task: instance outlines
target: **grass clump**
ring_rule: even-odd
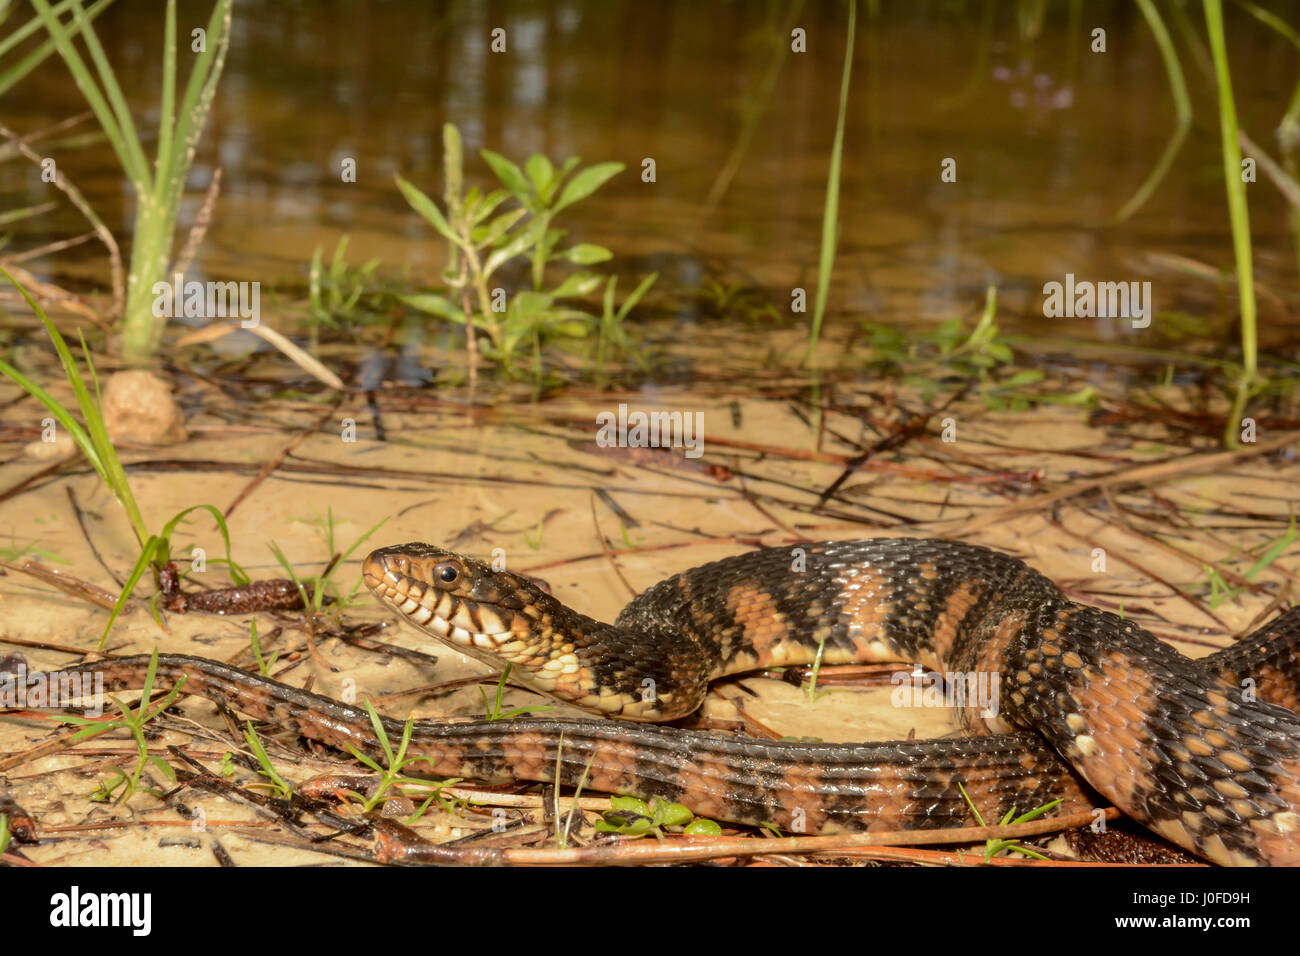
[[[145,155],[142,140],[115,73],[80,0],[52,6],[47,0],[30,0],[36,12],[117,156],[136,199],[132,249],[122,318],[123,346],[127,358],[136,363],[147,361],[157,349],[163,325],[153,312],[154,284],[167,278],[172,264],[171,250],[182,193],[224,64],[231,33],[232,0],[216,0],[178,106],[177,99],[177,29],[175,0],[166,3],[163,42],[163,66],[157,151],[151,162]],[[89,57],[89,65],[72,40],[78,32]],[[70,12],[71,26],[62,19],[63,12]]]
[[[14,367],[0,359],[0,371],[44,405],[68,432],[107,488],[125,510],[141,550],[124,587],[115,604],[100,640],[102,649],[112,627],[146,570],[153,570],[155,582],[171,559],[171,539],[177,525],[195,511],[206,511],[214,518],[225,545],[225,562],[235,584],[245,584],[249,580],[232,558],[229,530],[221,511],[209,504],[195,505],[178,512],[155,534],[150,532],[129,483],[104,419],[98,379],[85,340],[81,339],[82,354],[89,377],[88,383],[61,334],[35,300],[4,269],[0,270],[23,296],[44,325],[60,359],[65,376],[74,393],[82,419],[80,423],[68,408]],[[157,618],[156,595],[153,612]]]
[[[168,763],[160,757],[149,754],[144,732],[145,726],[174,703],[185,681],[184,675],[159,702],[150,707],[158,661],[158,651],[156,646],[152,652],[137,710],[133,710],[113,695],[108,695],[122,715],[119,719],[106,721],[101,719],[76,716],[62,716],[61,720],[83,727],[70,737],[73,744],[116,729],[127,729],[136,742],[138,756],[135,767],[129,775],[114,768],[115,776],[96,791],[95,799],[107,801],[121,788],[117,803],[123,803],[138,789],[141,776],[148,765],[152,764],[172,782],[176,781],[175,773]]]

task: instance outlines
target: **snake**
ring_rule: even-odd
[[[942,673],[996,679],[999,706],[968,692],[956,707],[965,738],[861,746],[705,741],[676,732],[644,734],[642,752],[600,767],[594,787],[682,800],[702,811],[736,823],[799,823],[809,831],[958,826],[973,802],[1026,809],[1059,800],[1058,811],[1091,805],[1081,781],[1150,829],[1188,851],[1221,864],[1300,864],[1300,720],[1291,669],[1300,629],[1300,609],[1290,610],[1249,638],[1205,661],[1194,661],[1121,615],[1071,601],[1052,581],[1015,557],[979,545],[939,539],[880,538],[759,549],[696,567],[659,582],[632,599],[609,625],[572,609],[523,576],[421,542],[379,549],[363,562],[363,578],[379,600],[425,633],[510,674],[530,689],[625,722],[669,721],[695,712],[713,680],[758,669],[796,665],[905,661]],[[660,761],[665,748],[674,753],[671,770]]]
[[[1052,581],[1017,558],[979,545],[939,539],[883,538],[809,543],[749,551],[672,575],[633,598],[610,625],[574,610],[525,575],[420,542],[380,548],[363,560],[363,580],[381,604],[428,635],[500,670],[510,664],[512,680],[593,715],[403,721],[378,717],[390,741],[409,733],[408,756],[422,758],[418,776],[499,782],[536,781],[684,803],[698,816],[798,833],[870,832],[957,828],[1051,803],[1058,814],[1088,812],[1104,800],[1185,850],[1222,865],[1300,865],[1300,608],[1292,608],[1225,649],[1194,661],[1119,614],[1070,601]],[[907,661],[945,675],[982,674],[998,682],[997,707],[973,693],[956,708],[961,734],[935,739],[837,743],[766,739],[664,724],[693,713],[718,678],[759,669],[805,665]],[[157,689],[173,685],[326,745],[383,758],[371,711],[219,662],[175,653],[107,658],[62,669],[59,675],[98,674],[108,691],[141,687],[152,670]]]

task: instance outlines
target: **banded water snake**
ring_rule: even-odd
[[[420,775],[499,780],[585,781],[586,789],[672,799],[716,819],[817,832],[945,828],[972,824],[967,795],[988,817],[1061,799],[1060,813],[1092,808],[1097,790],[1131,816],[1190,851],[1224,865],[1300,863],[1300,718],[1296,714],[1300,609],[1293,609],[1226,650],[1194,662],[1118,615],[1069,602],[1051,582],[1015,558],[977,546],[945,541],[882,539],[764,548],[669,577],[632,600],[611,626],[579,614],[523,577],[420,543],[380,549],[364,561],[365,580],[380,600],[425,631],[490,662],[546,693],[628,719],[564,718],[417,721],[407,755],[427,757]],[[760,667],[810,662],[824,638],[824,662],[900,659],[942,671],[996,673],[1001,685],[999,712],[984,716],[976,702],[961,713],[971,735],[932,740],[839,744],[775,741],[645,724],[691,712],[711,678]],[[185,678],[185,689],[326,744],[381,754],[366,710],[203,658],[159,655],[158,687]],[[60,673],[101,673],[108,690],[139,687],[150,659],[138,655],[77,665]],[[385,720],[391,740],[402,735],[401,721]]]
[[[1088,804],[1079,782],[1043,752],[1050,746],[1084,781],[1131,816],[1184,848],[1219,863],[1300,864],[1300,719],[1290,670],[1300,629],[1300,611],[1292,611],[1229,650],[1197,663],[1116,614],[1069,601],[1051,581],[1012,556],[958,541],[895,539],[831,542],[758,550],[706,564],[666,579],[634,598],[611,626],[580,614],[523,578],[426,544],[410,544],[374,551],[363,564],[366,582],[377,597],[422,630],[498,667],[508,661],[522,684],[588,709],[628,720],[670,720],[696,710],[711,679],[769,666],[811,663],[822,646],[823,662],[911,661],[942,673],[997,676],[1000,708],[971,697],[958,712],[971,737],[909,744],[789,746],[666,735],[592,785],[683,800],[701,812],[736,822],[788,824],[794,813],[809,830],[955,825],[968,819],[958,782],[997,807],[1025,810],[1059,798],[1068,809]],[[643,763],[665,746],[677,754],[673,773]],[[726,762],[726,785],[701,779]]]

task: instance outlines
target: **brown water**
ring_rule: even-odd
[[[200,264],[214,277],[302,283],[312,249],[350,233],[353,262],[379,256],[386,271],[434,280],[445,253],[394,188],[394,172],[439,193],[442,123],[458,123],[471,156],[484,145],[519,160],[531,152],[626,162],[629,171],[564,216],[575,238],[605,243],[616,252],[615,267],[631,275],[662,270],[660,292],[687,299],[707,276],[758,284],[785,315],[791,286],[813,287],[842,60],[845,7],[811,2],[794,18],[785,4],[653,3],[331,4],[306,10],[275,2],[240,2],[226,72],[190,183],[200,190],[220,163],[226,183]],[[1213,88],[1185,45],[1181,51],[1198,121],[1164,184],[1131,220],[1114,228],[1095,227],[1121,207],[1153,167],[1175,122],[1161,57],[1136,7],[1127,3],[1048,4],[1038,33],[1025,38],[1015,5],[885,3],[862,6],[845,138],[840,240],[831,313],[898,322],[966,314],[996,282],[1006,312],[1041,316],[1041,285],[1065,274],[1115,280],[1152,279],[1156,309],[1204,311],[1217,305],[1211,288],[1150,261],[1150,253],[1173,253],[1232,268]],[[1283,40],[1233,8],[1227,20],[1241,124],[1267,149],[1287,103],[1297,55]],[[155,12],[138,3],[113,11],[100,28],[137,114],[156,105],[160,24]],[[1295,269],[1277,192],[1264,180],[1249,188],[1258,281],[1285,294],[1295,288]],[[77,113],[82,101],[54,59],[4,103],[5,122],[26,132]],[[106,150],[88,149],[59,158],[111,226],[127,221],[120,176]],[[711,212],[704,202],[741,136],[746,108],[762,112],[730,187]],[[9,163],[0,201],[26,204],[44,197],[33,171]],[[808,31],[808,52],[773,56],[788,18]],[[41,239],[83,230],[74,211],[41,219]],[[488,53],[485,38],[495,25],[507,29],[508,54]],[[358,183],[339,182],[341,158],[357,159]],[[657,163],[657,183],[642,183],[637,173],[648,156]],[[1107,30],[1107,53],[1089,52],[1089,33]],[[956,159],[958,182],[940,182],[940,163]],[[206,13],[203,4],[182,4],[182,26]],[[760,97],[763,77],[778,62],[770,100]],[[470,179],[486,183],[489,171],[475,157]],[[41,264],[57,273],[69,267],[63,257]],[[692,315],[693,307],[678,300],[669,310]],[[1036,336],[1061,331],[1036,320]],[[1161,8],[1176,34],[1174,10]]]

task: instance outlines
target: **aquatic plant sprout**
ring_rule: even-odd
[[[410,206],[448,242],[448,265],[442,276],[453,298],[437,293],[398,295],[399,300],[418,310],[466,326],[472,382],[477,358],[475,328],[485,332],[490,355],[508,372],[513,368],[515,354],[524,346],[531,346],[535,374],[540,378],[542,339],[553,336],[586,337],[594,328],[599,332],[598,361],[602,369],[607,351],[630,344],[620,324],[653,283],[656,274],[642,281],[619,309],[613,309],[613,285],[605,276],[580,268],[552,288],[546,288],[546,267],[555,261],[585,267],[611,259],[611,250],[588,242],[560,248],[563,232],[551,227],[557,213],[592,194],[626,167],[618,162],[602,162],[581,169],[578,157],[570,157],[558,166],[542,154],[531,155],[523,167],[488,149],[480,153],[504,187],[485,193],[476,186],[464,191],[462,139],[457,128],[449,123],[443,127],[446,213],[423,191],[399,175],[395,181]],[[504,290],[489,288],[489,279],[516,258],[528,259],[532,287],[503,298]],[[604,285],[605,305],[600,319],[563,301],[588,296]],[[500,211],[504,203],[513,198],[517,208]]]

